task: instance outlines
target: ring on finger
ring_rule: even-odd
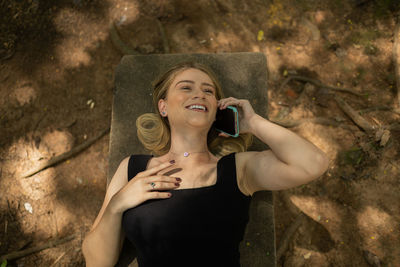
[[[150,184],[153,189],[155,188],[156,184],[153,182],[150,183]]]

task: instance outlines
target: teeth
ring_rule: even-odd
[[[205,111],[207,109],[203,106],[199,105],[193,105],[189,106],[189,109],[193,109],[196,108],[201,109]]]

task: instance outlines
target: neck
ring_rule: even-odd
[[[168,153],[168,158],[174,159],[181,160],[185,158],[198,161],[209,161],[211,157],[211,154],[208,149],[207,142],[207,133],[197,132],[187,132],[183,133],[175,131],[171,133],[171,145],[170,149]],[[185,156],[185,152],[189,154]]]

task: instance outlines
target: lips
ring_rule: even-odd
[[[186,108],[191,111],[202,112],[204,113],[208,111],[206,111],[197,109],[192,109]]]

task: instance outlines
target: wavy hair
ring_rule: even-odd
[[[169,152],[171,141],[171,132],[169,123],[167,118],[160,115],[159,112],[154,113],[145,113],[139,116],[136,121],[137,133],[138,138],[145,148],[153,154],[161,156]],[[216,90],[216,99],[219,100],[224,97],[222,89],[214,73],[205,65],[195,62],[183,62],[172,67],[157,79],[153,84],[153,104],[155,111],[158,111],[158,101],[165,98],[174,78],[183,71],[192,68],[197,69],[207,74],[214,83]],[[216,156],[220,157],[235,152],[244,152],[252,144],[253,138],[252,133],[241,134],[237,137],[222,137],[218,136],[218,132],[213,124],[210,129],[207,136],[207,145],[210,152]]]

